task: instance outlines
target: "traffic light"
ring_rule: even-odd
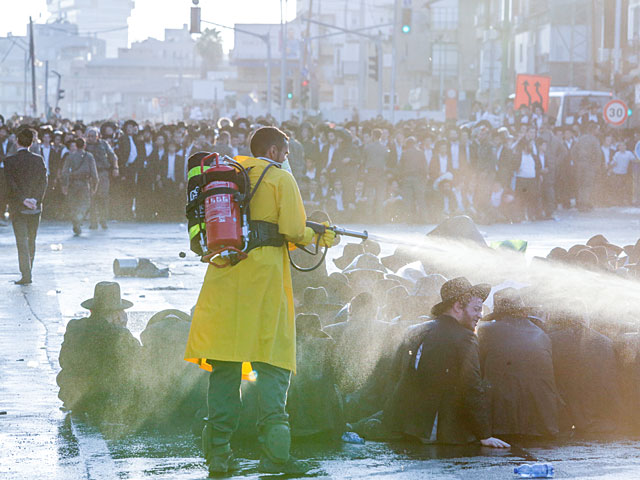
[[[377,52],[377,50],[375,55],[369,56],[369,78],[374,79],[372,80],[377,81],[379,80],[378,76],[379,64],[379,57]]]
[[[289,78],[286,82],[286,96],[288,100],[294,99],[293,98],[293,79]]]
[[[281,102],[281,90],[279,85],[275,85],[273,88],[272,101],[280,106]]]
[[[309,101],[309,80],[307,79],[303,79],[301,83],[301,101],[302,105],[307,105]]]
[[[412,8],[402,8],[401,23],[401,29],[402,33],[407,34],[411,33],[412,13]]]
[[[201,10],[199,6],[191,7],[191,13],[190,34],[197,34],[201,33]]]
[[[63,89],[59,89],[57,95],[57,99],[59,100],[64,99],[65,95],[65,90]]]

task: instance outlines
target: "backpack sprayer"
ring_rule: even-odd
[[[220,158],[219,153],[198,152],[188,159],[188,202],[186,208],[191,250],[201,257],[202,261],[220,268],[236,264],[246,258],[251,250],[260,246],[283,246],[287,242],[278,231],[278,225],[267,222],[251,220],[250,203],[269,169],[273,167],[280,168],[279,163],[271,163],[264,169],[253,188],[249,179],[249,170],[233,159],[227,156]],[[349,236],[365,240],[369,237],[367,231],[359,232],[308,221],[306,225],[316,232],[315,250],[310,250],[305,247],[297,246],[302,250],[312,255],[320,255],[320,239],[327,229],[334,231],[338,235]],[[297,266],[288,254],[293,267],[304,272],[315,270],[325,259],[328,248],[326,245],[317,265],[307,268]]]

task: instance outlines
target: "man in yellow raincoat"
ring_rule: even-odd
[[[298,187],[293,176],[280,168],[288,154],[288,137],[276,127],[262,127],[254,133],[251,142],[252,157],[235,158],[249,171],[250,182],[254,186],[268,165],[274,164],[264,176],[250,203],[252,231],[260,231],[259,239],[252,239],[255,247],[250,250],[248,257],[235,265],[222,268],[209,265],[195,309],[184,358],[211,371],[208,396],[209,417],[203,432],[203,445],[210,473],[227,473],[236,467],[229,443],[232,435],[237,428],[241,406],[240,389],[243,362],[251,362],[257,376],[256,383],[259,393],[259,408],[258,429],[262,452],[259,468],[261,472],[294,474],[307,472],[309,466],[290,457],[290,431],[285,407],[291,372],[295,372],[296,346],[291,274],[287,251],[288,243],[307,245],[315,240],[315,232],[305,225],[306,215]],[[328,229],[320,241],[321,245],[332,245],[336,234]]]

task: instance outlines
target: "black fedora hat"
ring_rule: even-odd
[[[336,312],[341,309],[344,305],[330,303],[327,290],[323,287],[306,287],[303,293],[303,302],[300,309],[306,313],[321,313],[315,310],[319,309],[322,311]]]
[[[441,288],[440,293],[442,301],[432,307],[431,312],[432,316],[437,316],[451,306],[464,295],[469,294],[481,298],[484,303],[491,290],[491,286],[488,284],[481,284],[473,285],[464,277],[458,277],[444,283]]]
[[[94,297],[86,300],[80,304],[81,306],[89,310],[103,312],[119,310],[123,310],[132,307],[133,303],[127,300],[121,298],[120,285],[116,282],[98,282],[94,288]]]
[[[344,247],[341,257],[333,259],[334,264],[343,271],[358,255],[365,253],[362,243],[347,243]]]
[[[296,330],[296,335],[299,337],[310,337],[331,339],[331,336],[322,330],[322,326],[319,315],[311,313],[301,313],[296,316],[295,322]]]
[[[528,316],[532,309],[526,307],[521,294],[517,289],[510,287],[495,292],[493,299],[494,305],[493,312],[483,317],[482,321],[489,321],[500,317],[509,315],[520,316]]]

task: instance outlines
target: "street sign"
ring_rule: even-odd
[[[604,106],[603,116],[606,122],[610,124],[615,126],[619,126],[623,124],[627,119],[628,115],[628,110],[627,106],[623,101],[619,100],[613,100],[608,103]]]
[[[531,106],[536,103],[540,103],[545,113],[547,112],[549,104],[549,93],[551,82],[551,77],[545,76],[518,74],[516,81],[516,92],[515,96],[514,109],[519,109],[522,105]]]

